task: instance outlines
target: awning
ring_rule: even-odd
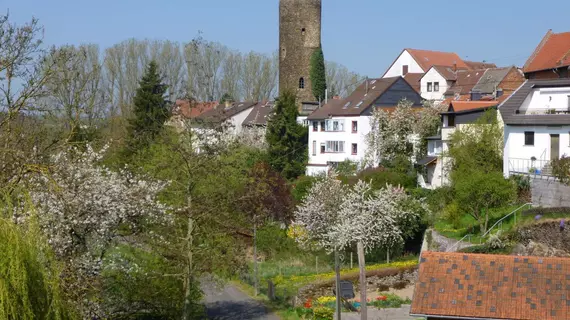
[[[437,157],[426,157],[416,162],[416,165],[423,166],[427,165],[437,160]]]

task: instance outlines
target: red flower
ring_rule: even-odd
[[[308,309],[312,308],[312,299],[308,299],[304,304],[304,307]]]
[[[387,297],[382,295],[383,296],[379,296],[375,299],[378,301],[386,301],[387,299]]]

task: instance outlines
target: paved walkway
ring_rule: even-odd
[[[473,246],[473,244],[468,242],[462,241],[458,243],[458,240],[448,238],[438,233],[432,229],[432,236],[433,242],[437,244],[439,252],[445,252],[451,249],[455,252],[465,248]]]
[[[231,285],[226,285],[222,288],[218,288],[211,284],[203,285],[203,289],[205,294],[204,301],[209,319],[222,320],[255,320],[260,319],[277,320],[281,319],[274,314],[270,314],[263,304],[252,299],[237,288]]]

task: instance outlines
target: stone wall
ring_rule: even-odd
[[[534,206],[547,207],[570,207],[570,187],[563,184],[558,181],[552,179],[544,179],[536,178],[531,180],[531,186],[532,202]]]
[[[378,291],[383,292],[387,291],[391,288],[401,289],[411,285],[414,285],[417,278],[417,267],[399,270],[397,269],[392,269],[385,273],[367,276],[367,291]],[[333,280],[319,283],[310,284],[299,289],[298,293],[294,300],[295,305],[300,305],[308,299],[316,299],[322,296],[332,296],[335,283],[334,278]],[[342,280],[347,280],[352,282],[355,290],[355,294],[357,297],[359,293],[358,288],[358,274],[355,274],[356,279],[351,278],[341,277]]]

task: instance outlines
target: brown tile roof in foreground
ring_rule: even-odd
[[[500,101],[452,101],[451,103],[450,101],[449,111],[452,112],[461,112],[475,110],[485,108],[493,107],[498,105]]]
[[[307,119],[312,120],[326,118],[330,116],[358,116],[364,111],[379,97],[397,81],[401,77],[392,77],[390,78],[368,79],[358,86],[347,98],[339,100],[329,100],[329,102],[309,115]],[[368,80],[368,88],[366,83]]]
[[[186,118],[194,118],[205,112],[209,111],[215,107],[219,104],[217,101],[209,102],[199,102],[184,100],[178,99],[180,100],[176,100],[173,110],[173,114],[177,115],[181,115]]]
[[[457,72],[457,78],[455,82],[444,94],[446,95],[465,94],[469,94],[474,86],[478,84],[479,81],[483,75],[487,70],[471,70],[469,71],[465,70],[461,70]]]
[[[469,67],[456,53],[450,52],[443,52],[426,50],[412,49],[405,49],[416,61],[420,65],[425,72],[430,68],[435,65],[444,66],[452,66],[455,64],[458,69],[469,69]]]
[[[498,319],[533,320],[570,319],[570,259],[553,257],[530,257],[439,252],[423,252],[421,258],[418,280],[415,287],[411,310],[411,315],[473,319]]]
[[[421,79],[424,75],[424,73],[409,73],[403,76],[403,77],[408,83],[416,92],[421,93]]]
[[[549,30],[534,51],[525,64],[523,70],[525,73],[537,71],[557,68],[570,65],[570,32],[559,33],[557,34]]]

